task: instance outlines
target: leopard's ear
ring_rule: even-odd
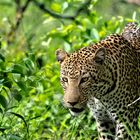
[[[101,47],[97,49],[95,53],[95,58],[94,59],[97,64],[103,64],[105,60],[106,50],[106,48],[105,47]]]
[[[61,64],[64,60],[65,58],[69,56],[67,52],[63,50],[59,49],[57,50],[56,51],[56,57],[59,63]]]

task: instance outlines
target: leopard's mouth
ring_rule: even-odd
[[[83,108],[71,108],[70,110],[75,113],[80,113],[85,109]]]

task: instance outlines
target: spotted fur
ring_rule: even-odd
[[[61,83],[63,87],[64,91],[64,100],[65,106],[69,109],[72,114],[77,115],[82,111],[88,106],[92,110],[94,118],[96,119],[98,132],[99,132],[99,140],[140,140],[140,135],[139,137],[140,132],[138,126],[138,117],[140,110],[140,104],[139,100],[134,103],[140,96],[140,52],[138,51],[140,48],[140,30],[135,23],[129,23],[125,28],[121,35],[110,35],[105,39],[96,44],[91,45],[87,47],[82,48],[78,51],[70,54],[62,50],[57,50],[56,52],[57,58],[60,63],[61,67]]]

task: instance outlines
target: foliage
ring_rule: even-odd
[[[97,0],[90,3],[88,10],[90,11],[79,14],[75,20],[67,20],[54,18],[48,14],[40,11],[32,2],[26,11],[25,10],[24,16],[18,29],[9,35],[9,33],[14,25],[15,17],[15,10],[16,6],[14,2],[10,0],[1,0],[0,5],[1,12],[0,21],[0,99],[0,140],[26,140],[65,139],[80,139],[78,140],[87,139],[97,139],[97,135],[96,126],[91,114],[87,111],[76,118],[73,118],[63,106],[62,103],[62,89],[59,82],[59,66],[55,59],[55,50],[58,48],[62,48],[69,52],[76,50],[91,43],[96,42],[102,39],[106,36],[112,33],[119,33],[124,25],[126,23],[130,21],[138,21],[136,14],[138,11],[133,13],[132,18],[119,16],[110,17],[109,20],[105,20],[103,16],[99,15],[95,7],[100,4]],[[41,0],[39,1],[42,2],[53,11],[62,14],[72,14],[82,2],[82,0],[69,0],[65,1],[63,0],[47,0],[49,1]],[[21,2],[24,4],[25,0]]]

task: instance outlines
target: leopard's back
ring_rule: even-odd
[[[137,55],[138,63],[138,75],[137,73],[138,77],[138,83],[139,89],[138,91],[140,96],[140,28],[139,28],[137,23],[135,23],[131,22],[133,23],[128,23],[125,27],[122,33],[122,35],[132,46],[136,51]]]
[[[128,23],[125,27],[122,33],[122,35],[132,46],[136,51],[140,53],[140,28],[139,28],[137,23]]]

